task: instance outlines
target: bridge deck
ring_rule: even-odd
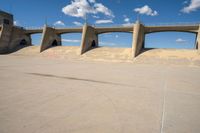
[[[199,28],[199,25],[172,25],[170,26],[145,26],[145,32],[147,33],[158,32],[173,31],[184,32],[188,32],[197,33]],[[127,27],[121,26],[119,27],[94,27],[96,31],[97,34],[101,34],[109,32],[133,32],[134,28],[134,27],[131,26]],[[77,28],[55,28],[57,34],[72,33],[81,33],[83,28],[81,27]],[[25,33],[26,32],[28,34],[42,33],[43,31],[43,29],[26,29]]]
[[[199,28],[199,26],[197,25],[189,25],[191,26],[187,25],[189,26],[184,25],[186,26],[182,25],[178,25],[176,26],[145,26],[145,32],[148,33],[157,32],[172,31],[188,32],[197,33]]]
[[[110,32],[133,32],[133,27],[95,27],[97,33],[100,34]]]

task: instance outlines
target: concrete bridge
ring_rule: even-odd
[[[132,47],[132,56],[133,58],[140,54],[141,50],[144,48],[145,36],[147,34],[158,32],[166,32],[170,31],[179,32],[187,32],[196,34],[196,48],[199,52],[200,50],[200,25],[185,25],[163,26],[146,26],[141,23],[137,21],[133,26],[123,27],[124,26],[118,27],[94,27],[86,24],[82,27],[78,28],[56,28],[50,27],[46,25],[42,28],[38,29],[25,29],[21,27],[17,27],[12,24],[5,24],[3,23],[0,27],[0,53],[8,53],[20,45],[25,45],[32,44],[31,41],[31,34],[42,33],[42,36],[40,52],[42,52],[47,49],[53,46],[57,46],[61,45],[61,36],[62,34],[71,33],[82,33],[82,38],[80,48],[80,54],[84,54],[88,50],[98,46],[98,35],[100,34],[114,32],[124,32],[131,33],[133,38]],[[8,18],[10,17],[9,15]]]

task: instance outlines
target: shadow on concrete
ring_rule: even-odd
[[[30,74],[31,75],[45,77],[54,78],[65,79],[79,81],[90,82],[104,84],[116,85],[121,86],[134,87],[130,85],[117,83],[105,81],[101,81],[90,79],[85,79],[81,78],[71,77],[60,76],[49,74],[35,73],[27,73],[25,74]]]

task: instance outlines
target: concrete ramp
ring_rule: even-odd
[[[126,61],[124,62],[128,61],[132,61],[131,52],[131,48],[119,48],[103,47],[99,47],[92,49],[87,52],[81,56],[86,59],[87,59],[107,61],[113,61],[111,62],[119,61]]]
[[[150,57],[165,58],[165,59],[168,58],[178,58],[193,59],[200,59],[200,55],[199,55],[197,50],[190,49],[192,50],[186,49],[148,49],[150,50],[146,50],[142,51],[142,53],[137,57]]]
[[[148,50],[143,50],[141,54],[137,57],[136,56],[135,62],[145,63],[150,64],[175,64],[179,65],[181,64],[186,65],[184,64],[191,65],[200,65],[200,53],[199,55],[198,50],[190,49],[192,50],[184,49],[150,49]]]
[[[78,46],[54,46],[56,47],[52,47],[48,49],[47,49],[41,53],[41,56],[49,57],[54,58],[63,58],[72,59],[76,59],[80,58],[80,47]]]
[[[29,46],[22,48],[19,50],[11,54],[14,55],[20,55],[31,56],[35,55],[33,56],[39,55],[40,51],[40,46]]]

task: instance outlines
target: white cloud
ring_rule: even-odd
[[[76,40],[66,39],[62,39],[63,43],[64,42],[77,43],[81,42],[81,40]]]
[[[147,5],[144,6],[140,8],[135,8],[134,11],[140,14],[144,14],[150,16],[154,16],[158,15],[158,12],[154,10],[154,11]]]
[[[185,13],[189,13],[193,11],[195,11],[199,9],[200,9],[200,0],[191,0],[190,4],[182,9],[181,12]]]
[[[94,9],[90,6],[87,0],[75,0],[70,2],[72,3],[62,8],[62,12],[67,15],[75,17],[80,17],[85,18],[86,14],[89,13],[95,13]]]
[[[102,45],[114,46],[118,44],[115,43],[107,42],[101,42],[100,40],[99,44]]]
[[[176,39],[176,43],[186,43],[187,41],[181,38],[177,38],[179,39]]]
[[[79,22],[75,21],[72,23],[75,24],[77,26],[82,26],[83,24]]]
[[[89,0],[90,3],[95,3],[97,1],[95,0]]]
[[[59,20],[60,21],[56,21],[54,24],[54,26],[65,26],[64,22],[63,22]]]
[[[92,17],[97,19],[100,18],[99,16],[95,15],[92,16]]]
[[[101,45],[110,46],[125,46],[125,44],[114,43],[110,42],[101,42],[100,40],[99,44]]]
[[[99,3],[95,3],[94,5],[96,12],[102,13],[108,16],[113,17],[114,17],[114,16],[111,10],[104,6],[103,4]]]
[[[100,24],[113,23],[113,20],[111,19],[107,19],[109,20],[98,20],[94,23],[99,24]]]
[[[12,23],[16,26],[19,26],[20,25],[19,21],[16,20]]]
[[[114,17],[114,16],[111,10],[109,9],[101,3],[96,3],[96,1],[94,0],[72,0],[71,3],[72,4],[66,5],[66,6],[62,8],[62,12],[67,15],[71,16],[76,17],[86,18],[86,14],[96,14],[101,13],[105,15],[110,17]]]
[[[129,18],[125,18],[124,21],[125,22],[130,22],[130,19]]]
[[[121,25],[126,26],[133,26],[133,23],[130,22],[130,18],[129,18],[125,15],[123,15],[124,19],[124,21],[125,23]]]

